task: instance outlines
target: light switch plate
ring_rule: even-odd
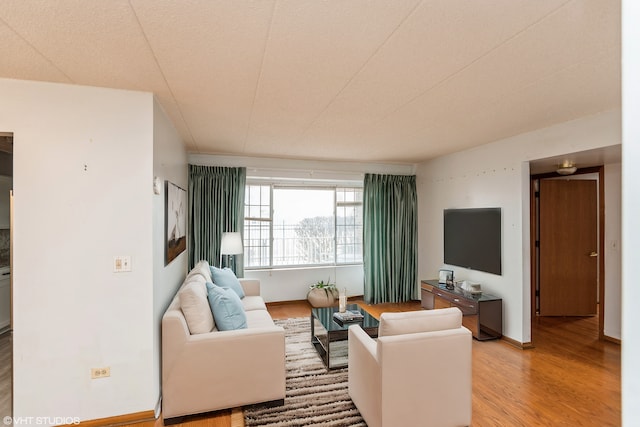
[[[162,186],[162,181],[159,177],[155,176],[153,182],[153,186],[154,194],[159,195],[161,194]]]
[[[115,256],[114,258],[113,271],[116,272],[130,272],[131,270],[131,257],[129,256]]]

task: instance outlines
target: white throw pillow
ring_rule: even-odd
[[[189,330],[191,334],[197,334],[210,332],[215,326],[214,320],[208,300],[206,287],[205,283],[198,281],[190,281],[183,286],[179,293],[180,306],[186,320]]]
[[[187,275],[187,279],[194,276],[198,275],[202,276],[204,282],[211,282],[212,278],[210,268],[208,262],[205,260],[200,260],[194,267]],[[189,280],[184,280],[187,281]]]

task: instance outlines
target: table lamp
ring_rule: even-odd
[[[243,244],[240,232],[224,232],[222,235],[220,251],[220,268],[223,268],[222,263],[222,255],[228,256],[230,255],[234,256],[243,253]],[[232,260],[232,269],[235,274],[235,256]]]

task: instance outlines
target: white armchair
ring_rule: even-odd
[[[380,318],[379,335],[377,341],[368,336],[357,324],[349,328],[348,346],[349,368],[348,387],[350,396],[369,427],[420,426],[466,426],[471,424],[472,391],[471,386],[472,375],[471,366],[472,336],[470,331],[462,326],[462,312],[457,308],[442,309],[397,313],[383,313]]]

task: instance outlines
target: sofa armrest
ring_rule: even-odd
[[[260,296],[260,279],[238,278],[239,281],[243,288],[245,295],[250,296]]]
[[[175,363],[180,356],[181,351],[191,334],[185,319],[180,309],[174,310],[169,309],[164,315],[162,319],[162,345],[162,360],[163,366],[169,366]]]
[[[355,353],[349,352],[349,356],[360,362],[362,358],[366,358],[377,365],[376,345],[376,341],[367,334],[357,323],[349,327],[349,343],[352,344]],[[351,350],[350,346],[349,350]]]
[[[285,395],[285,351],[284,328],[276,326],[230,331],[215,331],[203,334],[190,335],[185,342],[179,344],[179,357],[174,357],[170,364],[163,360],[163,417],[168,418],[228,408],[266,401],[283,399]]]
[[[380,367],[377,352],[376,341],[371,338],[359,325],[351,325],[348,331],[348,364],[349,368],[348,377],[348,391],[350,396],[359,410],[370,426],[380,426],[375,420],[380,420],[380,410],[382,402]]]

